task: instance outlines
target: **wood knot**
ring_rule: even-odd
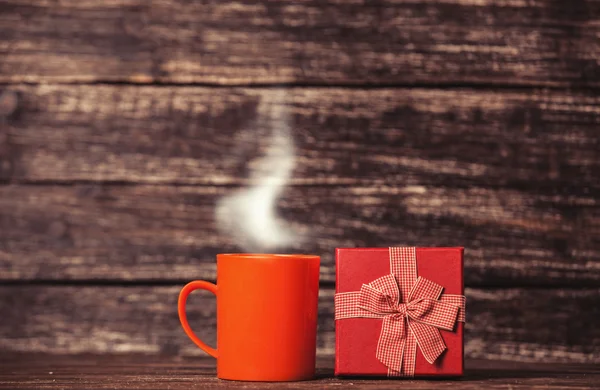
[[[64,236],[67,231],[67,227],[66,224],[60,221],[54,221],[49,225],[48,230],[48,234],[52,237],[59,238],[63,236]]]
[[[16,92],[8,90],[6,90],[0,93],[0,117],[7,117],[14,113],[18,106],[18,102],[19,98]]]

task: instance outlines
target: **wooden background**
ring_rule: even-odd
[[[466,350],[467,357],[538,361],[600,362],[600,3],[593,0],[542,0],[284,1],[0,0],[0,352],[202,354],[181,331],[176,312],[177,292],[186,281],[199,278],[215,279],[215,253],[237,251],[306,252],[322,255],[319,353],[333,354],[334,247],[339,246],[465,246],[465,276],[468,307]],[[214,299],[199,293],[189,301],[189,319],[199,334],[214,343]],[[252,222],[255,215],[270,219],[268,225]]]

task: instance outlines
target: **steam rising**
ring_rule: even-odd
[[[263,157],[251,162],[249,181],[249,186],[223,198],[218,202],[216,210],[216,221],[222,233],[235,237],[236,241],[244,251],[253,252],[267,252],[273,249],[286,246],[298,241],[297,234],[284,223],[276,214],[276,202],[290,178],[295,165],[295,150],[287,111],[282,104],[285,93],[281,91],[274,94],[272,101],[263,99],[257,109],[259,115],[269,120],[259,122],[269,124],[268,146]],[[257,136],[262,136],[262,132],[256,131]]]

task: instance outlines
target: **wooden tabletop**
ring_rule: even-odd
[[[75,355],[65,356],[20,354],[0,356],[0,388],[21,389],[29,388],[42,389],[81,388],[115,389],[128,388],[151,389],[226,388],[321,388],[325,387],[342,388],[397,388],[401,383],[404,388],[454,388],[459,385],[461,389],[480,388],[494,389],[507,388],[516,389],[538,387],[583,388],[597,388],[600,384],[600,367],[588,365],[526,363],[499,361],[467,360],[467,374],[462,379],[410,380],[395,380],[360,378],[333,378],[333,358],[319,358],[318,363],[317,377],[314,381],[279,383],[234,382],[216,379],[215,361],[208,358],[191,357],[187,358],[131,355]]]

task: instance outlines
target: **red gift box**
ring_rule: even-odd
[[[336,352],[335,375],[416,376],[463,376],[463,337],[465,304],[463,280],[463,248],[336,248]],[[446,325],[435,326],[442,338],[433,348],[428,337],[437,332],[427,325],[423,331],[423,323],[430,323],[427,317],[437,319],[434,310],[439,314],[438,307],[447,308],[446,302],[458,306],[455,312],[441,311]],[[385,293],[381,293],[392,283],[396,284],[399,296],[395,297],[396,303]],[[420,292],[426,294],[436,288],[435,296],[424,296],[431,299],[419,299]],[[428,301],[429,308],[416,308]]]

